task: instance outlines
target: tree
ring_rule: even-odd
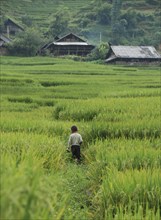
[[[161,32],[159,31],[158,31],[154,33],[153,36],[154,37],[148,36],[147,38],[147,36],[143,38],[142,39],[141,43],[144,45],[152,45],[159,49],[159,47],[161,44]]]
[[[3,32],[5,28],[4,25],[5,19],[3,15],[0,19],[0,33],[4,33]]]
[[[121,12],[122,0],[114,0],[112,5],[111,14],[111,22],[112,36],[112,40],[113,42],[117,42],[118,41],[120,32],[117,31],[121,29],[119,27],[120,25],[120,21],[119,21],[121,14]]]
[[[107,3],[102,4],[98,9],[97,14],[98,23],[99,22],[101,24],[110,24],[111,22],[111,5]]]
[[[24,23],[27,27],[31,27],[33,24],[32,18],[31,17],[27,15],[23,15],[21,18],[23,25]]]
[[[66,31],[68,29],[69,19],[69,13],[68,9],[63,7],[64,8],[61,8],[54,14],[52,19],[50,23],[49,30],[49,36],[50,34],[53,38],[54,37],[61,34],[61,33]]]
[[[154,36],[153,45],[157,47],[159,47],[160,44],[161,46],[161,31],[157,31]]]
[[[107,43],[102,43],[94,49],[91,53],[91,54],[88,55],[87,59],[90,60],[104,60],[106,56],[109,46]]]
[[[113,0],[113,2],[111,12],[111,19],[112,29],[113,27],[118,21],[121,14],[121,12],[122,0]]]
[[[8,45],[9,53],[12,55],[17,55],[30,56],[34,56],[38,50],[43,41],[38,31],[33,28],[29,28],[24,31],[26,32],[23,32],[19,33],[13,42]]]
[[[151,5],[155,5],[159,4],[159,1],[155,0],[145,0],[145,2]]]

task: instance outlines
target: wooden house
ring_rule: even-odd
[[[58,38],[55,41],[45,45],[41,48],[40,53],[43,54],[43,52],[47,50],[52,54],[55,56],[73,55],[84,56],[85,56],[91,52],[94,48],[94,46],[90,44],[76,35],[72,33],[71,33],[67,35],[66,35],[61,38],[56,37]]]
[[[153,63],[160,63],[161,61],[161,56],[156,50],[153,46],[110,46],[110,48],[107,54],[105,62],[108,63],[132,63],[146,63],[144,64]]]
[[[10,35],[14,35],[22,31],[24,31],[24,29],[19,25],[12,20],[11,19],[7,19],[4,24],[5,28],[5,33],[7,33],[7,36],[10,37]]]
[[[10,43],[12,40],[3,35],[0,35],[0,55],[6,55],[7,53],[7,49],[6,44]]]

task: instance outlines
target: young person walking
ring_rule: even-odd
[[[71,135],[69,136],[68,145],[67,151],[70,151],[71,148],[72,155],[73,159],[74,157],[79,164],[80,161],[80,156],[81,158],[80,151],[80,147],[82,143],[83,142],[82,137],[78,132],[78,129],[74,124],[71,128]]]

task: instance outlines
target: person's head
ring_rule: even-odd
[[[78,131],[78,129],[74,124],[71,128],[71,132],[73,133]]]

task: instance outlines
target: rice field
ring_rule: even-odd
[[[160,220],[161,212],[161,89],[161,77],[159,67],[110,66],[88,62],[77,62],[73,60],[43,57],[26,58],[10,57],[1,57],[1,117],[0,124],[1,134],[0,159],[1,175],[1,219],[6,220],[115,220]],[[82,147],[82,161],[80,165],[75,164],[71,157],[66,151],[70,128],[73,124],[77,125],[84,141]]]

